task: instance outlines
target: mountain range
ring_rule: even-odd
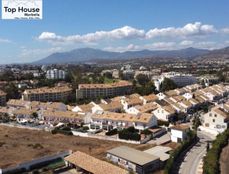
[[[150,50],[133,51],[119,52],[113,52],[96,49],[90,48],[82,48],[76,49],[66,52],[64,52],[54,53],[38,61],[32,63],[35,64],[52,64],[75,63],[96,62],[96,60],[121,60],[125,59],[146,58],[167,58],[196,59],[203,59],[215,57],[220,57],[229,58],[229,47],[223,48],[224,49],[212,50],[212,51],[205,49],[199,49],[190,47],[190,48],[183,49],[177,50],[154,50],[156,51]]]

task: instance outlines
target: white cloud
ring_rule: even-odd
[[[142,45],[138,45],[130,44],[126,46],[118,47],[105,47],[104,50],[108,51],[121,52],[130,51],[134,51],[146,49],[153,50],[168,50],[175,49],[176,47],[176,43],[174,42],[156,42],[154,43]]]
[[[217,31],[213,25],[204,25],[200,22],[196,22],[194,23],[190,23],[185,25],[185,26],[177,28],[173,27],[162,28],[160,29],[156,28],[149,30],[146,34],[146,38],[151,39],[151,38],[160,37],[179,37],[196,36],[200,36],[217,32]]]
[[[102,50],[117,52],[133,51],[141,50],[143,48],[138,45],[130,44],[129,45],[121,47],[122,46],[118,47],[110,47],[112,46],[108,47],[106,47]]]
[[[41,33],[38,37],[38,40],[48,41],[54,43],[91,43],[96,42],[102,40],[109,40],[130,39],[151,39],[157,37],[181,37],[196,36],[200,36],[210,34],[217,32],[217,31],[213,25],[203,24],[200,22],[197,22],[193,23],[189,23],[182,27],[174,28],[176,27],[158,28],[151,29],[147,32],[142,29],[139,29],[128,26],[126,26],[108,31],[97,31],[93,33],[89,33],[81,35],[77,34],[76,35],[62,36],[52,32],[45,32]]]
[[[222,31],[222,33],[229,34],[229,28],[224,28],[220,31]]]
[[[179,45],[184,46],[192,46],[194,42],[195,41],[187,40],[183,40],[185,41],[181,41],[179,44]]]
[[[90,33],[83,35],[79,35],[61,36],[54,34],[56,33],[48,32],[42,32],[38,38],[40,40],[44,40],[54,42],[59,42],[86,43],[95,42],[99,40],[106,39],[126,39],[139,38],[143,38],[145,35],[145,31],[143,30],[136,29],[132,27],[128,26],[123,26],[125,27],[115,29],[110,31],[97,31],[94,33]]]
[[[216,49],[222,47],[222,45],[212,41],[204,41],[202,42],[198,42],[194,44],[196,48],[209,49]]]
[[[0,38],[0,43],[11,43],[13,42],[7,39]]]
[[[156,50],[170,50],[175,48],[176,44],[175,42],[156,42],[154,43],[145,45],[145,47],[144,45],[145,49]]]

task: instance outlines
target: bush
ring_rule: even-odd
[[[169,122],[166,121],[158,120],[158,126],[167,126],[168,127],[169,126]]]
[[[89,130],[89,127],[87,126],[83,126],[83,131],[85,131]]]
[[[112,129],[112,130],[105,133],[108,137],[109,136],[116,135],[118,133],[117,129]]]
[[[66,126],[63,127],[59,129],[62,129],[60,130],[67,131],[71,131],[71,128]]]
[[[209,150],[204,158],[204,164],[203,168],[204,172],[202,173],[209,174],[213,174],[220,173],[219,162],[220,155],[222,151],[223,148],[228,144],[229,134],[229,129],[228,129],[223,132],[224,133],[219,134],[213,142],[212,144],[212,148]]]
[[[51,133],[54,134],[60,133],[61,134],[68,135],[72,135],[74,134],[70,131],[56,128],[52,130]]]
[[[124,129],[120,131],[119,132],[118,134],[120,139],[130,140],[139,141],[140,141],[141,137],[134,128],[130,127],[131,128]]]
[[[140,133],[147,135],[149,135],[153,133],[147,129],[144,130]]]
[[[126,130],[132,133],[135,133],[139,131],[133,127],[128,127]]]

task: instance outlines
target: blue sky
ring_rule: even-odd
[[[65,0],[43,0],[43,19],[38,21],[23,20],[4,20],[0,19],[0,64],[19,62],[31,62],[42,58],[54,52],[59,52],[84,47],[90,47],[113,51],[125,51],[147,49],[155,50],[172,49],[179,49],[189,47],[194,47],[212,49],[229,46],[229,22],[228,18],[229,14],[229,0],[222,0],[218,1],[214,0],[203,1],[199,0],[186,1],[182,0]]]

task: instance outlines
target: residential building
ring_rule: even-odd
[[[111,77],[117,79],[119,78],[119,70],[115,69],[110,70],[108,69],[104,70],[101,72],[102,77],[103,76],[107,73],[109,73],[113,76]]]
[[[140,113],[151,113],[158,108],[158,104],[154,102],[149,102],[151,103],[147,103],[144,105],[135,106],[136,110],[138,111],[137,114]]]
[[[142,96],[139,98],[143,100],[143,104],[144,104],[148,103],[153,102],[159,99],[157,95],[153,94],[148,95]]]
[[[75,173],[82,173],[84,171],[83,173],[97,174],[128,174],[129,172],[123,169],[109,163],[105,161],[103,161],[79,151],[78,151],[74,153],[66,157],[65,156],[65,161],[66,161],[68,166],[76,169]]]
[[[169,104],[165,105],[158,104],[158,108],[157,109],[153,111],[153,113],[157,118],[159,120],[165,121],[169,121],[173,119],[173,117],[176,113],[176,110],[171,106]]]
[[[1,90],[0,91],[0,106],[5,106],[6,104],[6,93]]]
[[[204,84],[205,86],[209,86],[213,84],[215,84],[219,82],[219,78],[217,76],[211,75],[203,75],[205,76],[201,76],[198,78],[200,82]]]
[[[223,107],[215,106],[215,107],[211,109],[208,113],[204,114],[201,118],[202,126],[210,131],[218,133],[222,133],[224,130],[228,128],[229,118],[229,113],[226,108],[224,109]]]
[[[94,107],[94,103],[92,102],[88,104],[79,105],[73,108],[72,111],[75,112],[76,112],[82,115],[86,115],[88,113],[92,113],[92,108]]]
[[[50,123],[52,124],[61,122],[64,123],[73,123],[77,124],[84,123],[88,123],[90,122],[90,118],[86,116],[81,115],[74,112],[68,111],[44,111],[42,115],[44,120],[46,123]]]
[[[54,79],[52,80],[61,79],[65,79],[66,75],[66,72],[64,70],[52,69],[50,71],[49,69],[46,73],[46,78],[49,79]]]
[[[123,104],[122,106],[121,102],[117,101],[111,101],[111,102],[106,104],[104,103],[99,104],[100,108],[102,108],[102,111],[119,112],[121,112],[121,111],[123,108]]]
[[[17,122],[21,123],[32,122],[35,120],[33,119],[38,119],[40,117],[40,113],[39,115],[38,110],[34,109],[33,110],[31,109],[19,108],[21,109],[17,109],[12,112],[12,113],[16,118]],[[34,118],[33,114],[35,113],[37,114],[37,118]]]
[[[136,129],[143,130],[152,127],[157,126],[157,119],[153,114],[143,113],[136,115],[124,113],[105,112],[101,113],[103,114],[96,114],[92,116],[92,121],[91,125],[95,125],[100,127],[101,129],[105,127],[108,128],[108,127],[112,129],[117,128],[122,128],[135,127]]]
[[[33,89],[29,89],[25,90],[22,94],[22,100],[29,101],[39,101],[43,102],[60,101],[65,101],[71,96],[72,92],[72,88],[71,88],[68,86],[58,86],[54,87],[50,87],[52,88],[46,87],[39,88]]]
[[[180,124],[170,127],[171,131],[171,141],[174,142],[178,143],[186,140],[187,136],[187,133],[190,129],[189,125],[185,124]]]
[[[80,84],[79,83],[78,88],[76,91],[76,97],[77,99],[88,98],[90,99],[103,98],[116,97],[114,96],[126,95],[131,94],[132,90],[132,83],[131,83],[127,81],[118,81],[118,82],[107,84]]]
[[[119,146],[121,147],[117,147],[108,151],[107,152],[107,159],[111,161],[116,164],[117,164],[127,169],[131,172],[133,172],[139,174],[145,174],[152,173],[160,167],[160,158],[151,154],[144,152],[125,146]]]
[[[67,106],[63,103],[59,102],[50,102],[44,103],[46,102],[32,101],[27,101],[16,99],[12,99],[7,102],[7,106],[11,108],[17,108],[15,109],[22,108],[31,109],[48,110],[62,111],[66,111],[67,110]]]
[[[197,81],[196,77],[195,77],[190,74],[185,74],[174,72],[167,72],[169,73],[164,73],[160,76],[156,78],[153,79],[155,79],[154,82],[157,90],[159,91],[160,89],[160,84],[165,80],[163,79],[168,78],[170,79],[179,87],[183,87],[189,85],[191,85],[197,83]]]
[[[190,74],[185,74],[174,72],[168,72],[170,73],[165,73],[161,75],[165,78],[168,78],[174,81],[175,84],[179,87],[183,87],[189,85],[191,85],[197,83],[197,81],[196,77],[195,77]]]

